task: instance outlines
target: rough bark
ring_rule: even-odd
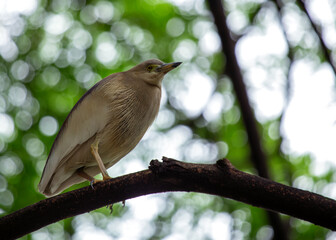
[[[300,190],[253,175],[239,171],[226,159],[220,160],[215,164],[198,164],[186,163],[164,157],[162,163],[157,160],[150,161],[150,169],[130,174],[95,184],[93,188],[89,186],[40,201],[6,216],[0,218],[0,231],[2,239],[14,239],[34,231],[40,228],[63,219],[94,210],[103,206],[129,199],[149,194],[176,191],[197,192],[215,195],[233,199],[255,206],[286,214],[336,231],[336,201],[311,192]]]

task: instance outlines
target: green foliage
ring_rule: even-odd
[[[56,135],[52,119],[44,126],[41,119],[50,115],[57,123],[59,129],[70,110],[79,98],[96,82],[114,72],[126,70],[143,60],[151,58],[159,58],[166,62],[183,59],[185,63],[181,69],[167,78],[164,84],[168,97],[162,109],[173,116],[170,124],[155,126],[167,135],[178,126],[183,126],[193,135],[179,148],[186,161],[195,161],[190,155],[191,147],[204,147],[209,155],[201,155],[199,161],[212,162],[219,158],[226,157],[240,170],[256,173],[249,160],[250,150],[239,107],[236,102],[230,81],[221,75],[226,61],[218,49],[209,52],[200,47],[200,40],[208,30],[215,31],[212,19],[204,4],[194,5],[182,9],[163,1],[86,1],[77,0],[69,1],[41,1],[32,15],[16,17],[25,24],[22,33],[11,38],[18,49],[17,57],[0,58],[0,122],[8,124],[7,133],[0,135],[0,217],[43,199],[42,195],[37,192],[37,187],[46,159]],[[175,231],[172,219],[178,219],[181,214],[192,217],[189,222],[191,229],[199,229],[198,220],[215,218],[220,213],[227,213],[231,218],[230,230],[233,238],[259,239],[269,228],[265,211],[245,204],[213,196],[191,193],[186,194],[174,193],[163,195],[165,205],[151,220],[153,228],[152,235],[147,239],[162,239]],[[290,185],[301,176],[309,177],[314,184],[318,182],[325,185],[332,181],[333,176],[331,172],[324,176],[316,177],[309,171],[311,160],[309,156],[287,156],[281,149],[282,140],[279,132],[280,124],[279,118],[260,125],[263,144],[269,158],[270,171],[275,180]],[[208,76],[214,85],[213,95],[217,93],[233,103],[221,111],[218,118],[210,120],[201,112],[192,116],[178,99],[177,89],[186,89],[185,74],[196,70]],[[88,221],[98,228],[106,230],[109,222],[121,218],[126,219],[129,208],[115,205],[111,216],[108,209],[99,209],[83,216],[67,219],[38,231],[41,234],[47,234],[54,238],[70,239],[76,232],[78,221]],[[284,221],[289,222],[292,239],[323,239],[329,231],[301,221],[283,216]],[[249,24],[253,23],[262,6],[255,2],[244,3],[235,6],[228,4],[227,12],[238,10],[246,16]],[[137,157],[148,163],[153,151],[146,142],[140,146],[145,150],[137,152]],[[294,49],[299,55],[308,50],[299,44]],[[283,59],[279,59],[274,62],[281,66],[285,65]],[[83,184],[71,187],[68,191],[89,184]],[[34,233],[22,239],[35,239]],[[207,232],[202,239],[212,239]],[[313,53],[321,58],[319,50]],[[6,122],[3,118],[10,118]],[[14,127],[11,131],[11,122]],[[109,229],[108,234],[113,235]],[[169,156],[170,152],[164,153]]]

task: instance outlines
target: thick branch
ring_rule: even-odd
[[[230,35],[230,32],[227,26],[224,11],[221,0],[209,0],[208,2],[211,11],[214,17],[215,22],[222,44],[223,52],[227,59],[226,64],[226,69],[225,71],[231,79],[241,110],[244,123],[245,124],[251,150],[252,159],[257,170],[260,176],[267,178],[269,178],[269,176],[267,164],[266,157],[262,148],[260,138],[258,131],[254,114],[250,105],[245,84],[236,58],[235,51],[235,44]]]
[[[249,141],[250,149],[251,149],[252,161],[260,176],[267,178],[270,178],[266,156],[263,150],[261,143],[262,142],[258,131],[256,121],[251,107],[249,101],[246,88],[237,60],[235,53],[235,43],[230,36],[230,32],[226,23],[226,19],[223,6],[221,0],[208,0],[209,7],[214,17],[214,20],[221,40],[223,52],[227,59],[226,64],[226,69],[225,71],[232,81],[235,92],[241,109],[243,121],[245,126]],[[275,239],[282,240],[288,239],[286,232],[278,214],[272,212],[268,212],[268,217],[275,233]]]
[[[222,196],[256,206],[280,212],[336,231],[336,201],[320,195],[286,186],[260,177],[242,172],[234,168],[228,160],[220,160],[215,164],[196,164],[180,162],[172,159],[164,158],[162,163],[154,159],[150,164],[150,170],[143,171],[123,176],[95,184],[94,189],[89,186],[46,199],[6,216],[0,219],[0,227],[1,237],[5,239],[17,238],[45,226],[63,219],[94,210],[106,205],[149,194],[173,191],[190,191]]]

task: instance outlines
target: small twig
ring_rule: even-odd
[[[322,51],[325,57],[332,68],[334,72],[335,75],[336,73],[336,67],[333,61],[331,56],[331,52],[326,45],[326,44],[319,29],[319,26],[317,26],[311,17],[305,5],[305,3],[303,0],[299,0],[297,1],[296,1],[298,5],[305,14],[310,22],[313,29],[317,36],[319,40]]]

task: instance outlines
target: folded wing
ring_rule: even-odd
[[[106,126],[108,118],[108,105],[109,101],[106,101],[106,97],[101,94],[98,94],[98,89],[105,83],[111,80],[115,77],[111,74],[110,76],[100,81],[87,92],[76,104],[63,124],[55,140],[47,160],[39,185],[39,191],[45,194],[50,191],[50,188],[56,189],[58,185],[62,184],[61,179],[53,180],[53,177],[59,168],[75,150],[94,136]],[[64,181],[74,173],[70,171],[68,173],[64,172],[62,181]]]

